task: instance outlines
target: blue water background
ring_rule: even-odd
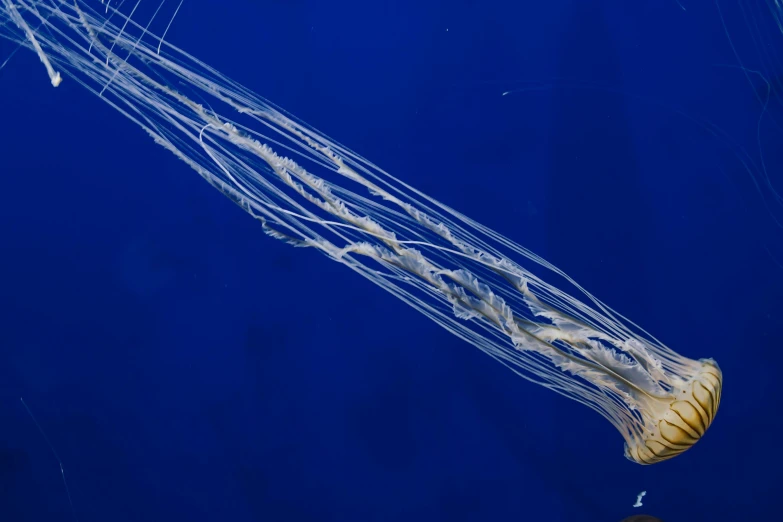
[[[763,80],[736,67],[739,61],[779,82],[783,39],[769,18],[747,19],[727,2],[624,1],[312,0],[226,1],[186,0],[167,39],[340,141],[403,180],[547,258],[617,310],[687,357],[715,357],[725,374],[724,400],[713,427],[691,452],[658,466],[640,467],[622,458],[622,439],[607,422],[585,407],[525,381],[373,285],[314,251],[291,248],[264,235],[259,225],[114,110],[67,78],[53,90],[34,54],[16,55],[0,76],[0,521],[73,520],[56,458],[19,400],[23,396],[64,465],[73,506],[80,521],[616,521],[640,511],[631,507],[640,491],[647,490],[642,510],[668,521],[760,520],[778,510],[780,451],[781,292],[783,276],[779,205],[764,207],[761,160],[773,182],[780,179],[783,117],[775,89],[766,116],[755,94],[766,94]],[[138,18],[146,21],[154,6],[144,4]],[[153,27],[160,34],[173,7]],[[2,41],[0,61],[14,48]]]

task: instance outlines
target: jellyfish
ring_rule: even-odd
[[[721,397],[722,373],[714,359],[693,359],[680,355],[598,299],[561,270],[520,245],[420,191],[156,35],[130,15],[93,0],[1,0],[0,35],[36,53],[55,88],[66,79],[76,81],[137,126],[261,224],[266,235],[298,247],[314,249],[386,290],[459,338],[478,348],[522,377],[586,405],[608,420],[625,440],[625,457],[638,464],[653,464],[681,454],[701,439],[715,417]]]

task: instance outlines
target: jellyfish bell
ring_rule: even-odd
[[[75,80],[125,116],[259,222],[267,235],[299,247],[313,248],[380,286],[458,337],[479,348],[521,376],[590,407],[612,423],[625,440],[625,455],[635,463],[651,464],[674,457],[697,443],[713,421],[720,402],[722,375],[713,359],[694,360],[678,354],[594,297],[562,271],[520,245],[421,192],[157,36],[149,28],[108,5],[96,6],[97,0],[0,0],[0,35],[37,53],[54,87],[65,77]],[[210,103],[206,109],[185,93],[191,91]],[[557,286],[545,281],[545,277],[562,282]]]
[[[650,410],[650,418],[654,419],[652,430],[643,434],[641,438],[626,439],[626,456],[633,461],[643,464],[651,464],[674,457],[693,446],[704,434],[712,422],[718,409],[722,387],[722,373],[713,359],[701,359],[698,367],[693,368],[693,377],[683,382],[667,396],[660,398],[641,396],[636,400]]]

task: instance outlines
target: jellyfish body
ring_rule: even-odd
[[[300,247],[314,248],[392,293],[458,337],[469,342],[525,378],[587,405],[611,422],[625,439],[627,458],[641,464],[652,464],[684,452],[702,437],[714,418],[720,401],[722,375],[712,359],[695,360],[681,356],[601,302],[557,268],[516,243],[426,195],[153,34],[123,13],[82,0],[0,0],[0,35],[37,52],[54,86],[60,84],[61,71],[106,101],[258,221],[268,235]],[[183,85],[211,103],[207,109],[173,86]],[[570,294],[544,280],[542,274],[573,290]]]

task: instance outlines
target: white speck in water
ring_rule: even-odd
[[[642,498],[646,495],[647,491],[641,491],[637,496],[636,503],[632,505],[635,508],[641,507],[643,505],[642,502]]]

